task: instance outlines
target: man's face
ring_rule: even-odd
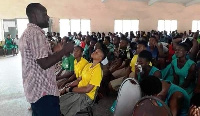
[[[106,38],[104,41],[105,46],[106,45],[110,44],[109,43],[109,42]]]
[[[120,48],[126,48],[128,44],[125,40],[121,40],[120,43]]]
[[[82,56],[82,52],[80,48],[76,47],[75,46],[73,53],[75,58],[81,57]]]
[[[63,37],[61,42],[64,43],[66,43],[66,39],[67,38]]]
[[[119,45],[119,39],[116,37],[114,37],[113,44],[115,45]]]
[[[91,40],[89,36],[87,36],[85,40],[86,44],[89,45]]]
[[[38,26],[42,28],[48,28],[49,26],[49,16],[47,15],[47,11],[45,7],[41,5],[38,9],[35,10],[35,14],[34,12],[37,22]]]
[[[144,68],[148,66],[149,64],[149,62],[144,58],[142,58],[138,57],[137,62],[137,64],[142,66],[142,68]]]
[[[155,42],[156,42],[155,38],[150,38],[149,40],[149,44],[150,46],[154,46]]]
[[[95,41],[90,41],[90,47],[94,47],[96,43]]]
[[[145,46],[141,44],[138,44],[137,46],[137,50],[136,50],[138,54],[142,51],[145,50]]]
[[[95,49],[94,47],[95,50],[100,49],[101,49],[101,46],[99,42],[98,41],[95,45]]]
[[[179,46],[177,46],[175,50],[175,54],[177,58],[180,58],[186,56],[187,52],[183,47]]]
[[[68,36],[71,36],[71,33],[68,33]]]
[[[103,56],[103,54],[101,50],[99,49],[95,50],[91,55],[91,57],[95,60],[102,60]]]
[[[9,35],[6,37],[9,39],[12,37]]]
[[[56,36],[56,34],[57,33],[53,32],[53,36]]]

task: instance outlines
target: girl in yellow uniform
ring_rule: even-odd
[[[61,91],[61,94],[64,94],[60,98],[60,107],[61,113],[65,116],[74,116],[76,113],[90,105],[94,99],[96,91],[97,91],[97,87],[99,87],[102,79],[103,73],[102,74],[101,63],[100,65],[101,61],[105,58],[104,52],[105,54],[104,50],[98,49],[92,53],[91,56],[93,60],[93,63],[90,63],[85,66],[79,78],[65,88]],[[64,93],[68,92],[65,95]]]
[[[83,48],[79,46],[75,46],[74,49],[73,54],[75,59],[74,62],[74,74],[64,82],[63,81],[62,85],[59,87],[62,88],[66,85],[80,77],[81,74],[83,69],[88,63],[88,61],[84,58],[82,56],[83,52]]]

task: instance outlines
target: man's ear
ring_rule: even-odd
[[[33,14],[33,19],[35,19],[35,22],[38,23],[37,18],[37,14],[36,16],[35,10]]]
[[[31,23],[35,22],[33,23],[37,22],[34,20],[37,20],[36,17],[35,13],[31,13],[29,16],[29,22]]]

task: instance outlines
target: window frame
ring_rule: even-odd
[[[124,34],[124,33],[129,32],[130,34],[130,31],[133,31],[134,34],[136,34],[136,31],[139,31],[139,23],[140,23],[139,19],[115,19],[114,22],[114,30],[115,34],[117,31],[119,33],[120,32]],[[124,29],[124,25],[125,21],[130,21],[130,25],[131,25],[129,29],[125,31]],[[134,26],[133,22],[136,21],[137,21],[137,27],[136,28],[138,29],[134,29]],[[120,27],[115,27],[119,24],[116,23],[119,22],[121,23],[121,29],[116,29]],[[136,22],[135,23],[136,25]],[[119,31],[120,30],[122,31]]]

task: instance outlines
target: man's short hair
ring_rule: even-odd
[[[139,41],[138,40],[138,44],[145,45],[143,46],[147,47],[147,42],[143,40]]]
[[[190,49],[188,44],[186,43],[179,43],[178,46],[180,46],[184,48],[184,50],[188,52]]]
[[[91,41],[94,41],[96,43],[97,42],[97,38],[91,38]]]
[[[150,62],[152,59],[152,53],[146,50],[144,50],[140,52],[138,56],[138,57],[143,58]]]
[[[29,17],[33,14],[35,10],[39,8],[39,6],[43,6],[39,3],[31,3],[27,6],[26,11],[26,15]]]
[[[111,37],[107,36],[105,38],[110,44],[110,38]]]
[[[119,40],[123,41],[127,41],[125,42],[129,43],[128,39],[124,37],[120,37],[122,38]]]
[[[81,50],[82,53],[84,50],[82,47],[78,45],[79,46],[74,46]]]

